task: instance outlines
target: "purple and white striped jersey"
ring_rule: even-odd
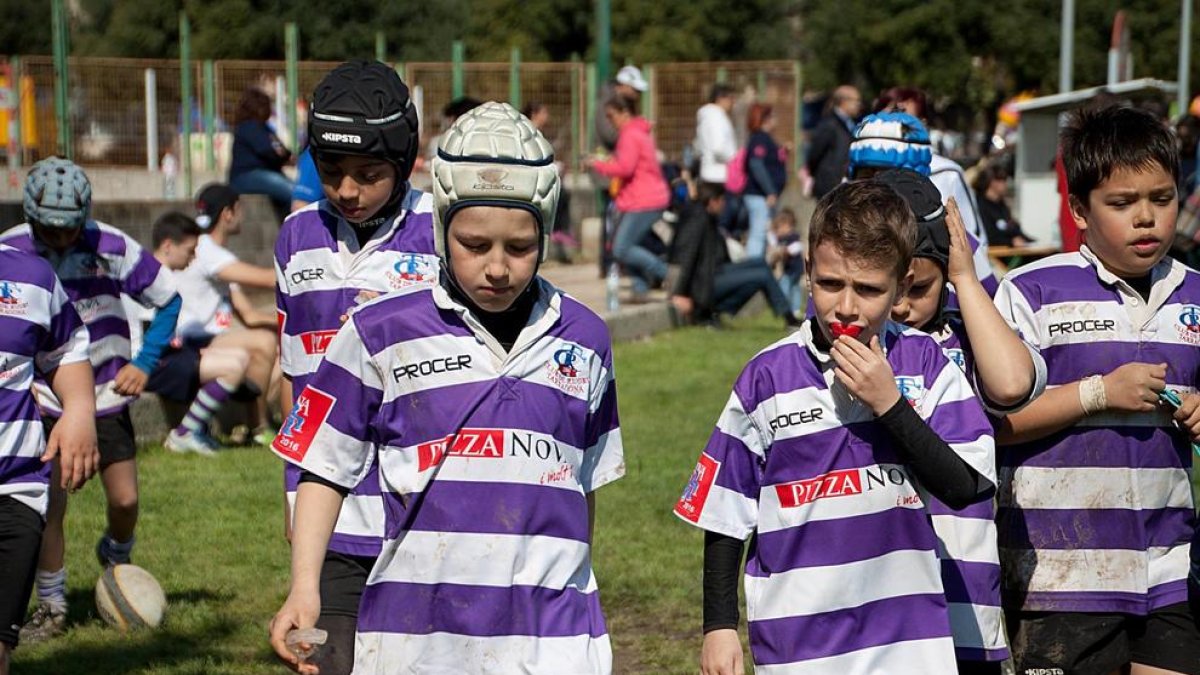
[[[1042,439],[1008,447],[1002,452],[998,521],[1006,607],[1031,611],[1128,613],[1142,616],[1155,609],[1187,600],[1188,546],[1197,524],[1189,479],[1193,460],[1187,437],[1175,427],[1166,409],[1142,414],[1107,412],[1091,415],[1071,427]],[[995,299],[1001,312],[1045,356],[1049,387],[1062,386],[1092,375],[1104,375],[1129,362],[1167,363],[1166,387],[1184,393],[1195,392],[1200,362],[1200,274],[1167,257],[1154,267],[1149,302],[1107,269],[1086,246],[1078,252],[1053,256],[1010,272]]]
[[[294,213],[283,223],[275,248],[276,290],[281,372],[291,380],[294,400],[322,361],[329,343],[354,308],[382,294],[407,289],[428,287],[437,281],[440,266],[433,244],[432,197],[413,188],[405,195],[400,215],[381,224],[366,245],[360,248],[354,228],[324,199]],[[374,472],[346,498],[329,549],[348,555],[377,556],[381,548],[384,515],[378,477]],[[293,504],[300,472],[293,465],[285,464],[285,487],[289,504]]]
[[[135,241],[119,229],[90,219],[84,226],[80,237],[70,249],[60,254],[37,240],[28,224],[19,225],[0,235],[0,242],[46,259],[53,268],[89,333],[90,342],[89,355],[95,377],[97,417],[120,413],[133,399],[114,392],[113,382],[119,370],[131,361],[130,321],[121,298],[123,292],[145,307],[162,308],[177,294],[173,275]],[[35,392],[44,415],[55,417],[61,415],[61,405],[47,385],[40,380],[35,383]]]
[[[44,260],[0,243],[0,399],[0,495],[10,497],[45,515],[51,465],[40,460],[45,448],[44,431],[32,388],[36,376],[43,376],[60,366],[88,361],[88,338],[87,331],[53,270]]]
[[[869,408],[857,400],[835,379],[832,359],[813,344],[813,322],[754,356],[735,383],[733,392],[674,512],[703,529],[743,539],[756,536],[746,564],[745,589],[751,650],[758,673],[905,674],[955,672],[955,656],[934,533],[920,489]],[[994,445],[991,428],[962,371],[952,364],[928,335],[889,323],[880,338],[901,393],[938,435],[981,476],[981,492],[994,484]]]
[[[358,619],[355,672],[481,672],[610,673],[611,650],[590,560],[588,494],[625,473],[608,328],[594,313],[539,278],[539,298],[528,323],[508,354],[443,287],[386,296],[358,309],[333,340],[317,373],[309,381],[273,447],[277,454],[320,477],[346,487],[358,485],[377,463],[382,479],[387,517],[386,540],[363,594]]]

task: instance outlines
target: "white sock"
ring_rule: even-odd
[[[60,612],[65,613],[67,609],[67,603],[65,592],[66,571],[64,567],[56,571],[49,572],[38,569],[36,573],[36,583],[38,600],[40,604],[45,604]]]

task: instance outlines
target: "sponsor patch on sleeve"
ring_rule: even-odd
[[[334,397],[308,385],[301,393],[272,444],[273,449],[279,454],[296,462],[303,461],[320,426],[324,423],[336,401]]]
[[[693,523],[698,521],[721,464],[706,453],[702,453],[696,466],[680,499],[675,508],[676,513]]]

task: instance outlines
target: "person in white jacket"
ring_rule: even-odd
[[[727,164],[737,152],[737,141],[730,115],[734,102],[734,89],[725,83],[715,83],[712,88],[708,103],[697,110],[697,128],[695,148],[700,158],[700,168],[699,177],[701,182],[718,184],[724,186],[727,176]]]

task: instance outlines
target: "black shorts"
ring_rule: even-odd
[[[375,557],[355,556],[347,555],[327,550],[320,578],[321,615],[357,617],[361,598],[369,574],[376,561]]]
[[[128,408],[124,408],[120,413],[96,418],[96,427],[101,469],[120,461],[134,459],[136,455],[136,443],[133,426]],[[57,418],[43,417],[44,427],[47,437],[57,422]]]
[[[1060,673],[1064,675],[1108,673],[1131,662],[1191,675],[1200,675],[1200,628],[1187,603],[1176,603],[1145,615],[1051,612],[1010,612],[1006,616],[1017,675]]]
[[[165,351],[147,382],[146,390],[172,401],[187,404],[195,398],[200,386],[200,354],[198,349],[185,345],[178,348],[170,347]]]
[[[34,582],[44,523],[42,517],[33,509],[9,496],[0,496],[0,642],[13,647],[17,645],[20,628],[24,621]]]

